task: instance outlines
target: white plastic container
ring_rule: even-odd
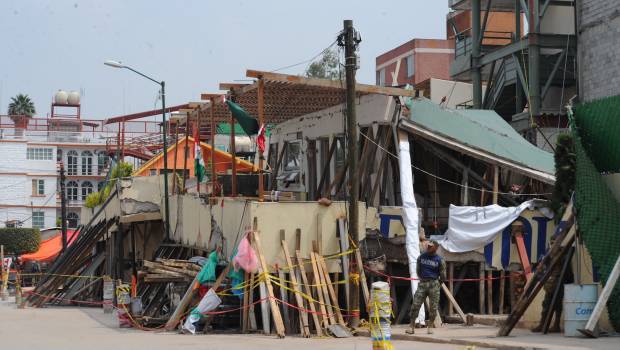
[[[564,319],[564,335],[569,337],[582,336],[578,329],[583,329],[591,315],[598,298],[598,284],[565,284],[564,287],[563,313]]]

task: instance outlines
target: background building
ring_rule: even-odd
[[[0,154],[2,161],[0,165],[0,227],[11,226],[46,228],[58,226],[59,222],[61,204],[59,171],[61,162],[65,170],[65,188],[67,203],[67,221],[70,228],[76,227],[81,223],[80,211],[88,194],[103,187],[110,164],[110,155],[117,152],[121,128],[128,136],[133,136],[159,132],[159,126],[154,122],[132,122],[122,126],[118,124],[108,125],[102,120],[81,120],[79,98],[68,102],[66,92],[58,92],[51,106],[51,112],[47,118],[0,115]]]

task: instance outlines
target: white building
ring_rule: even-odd
[[[81,121],[79,113],[80,107],[79,102],[72,105],[67,102],[53,103],[51,117],[45,118],[30,118],[11,116],[0,116],[0,195],[0,227],[11,226],[45,228],[59,226],[61,199],[59,181],[59,172],[61,161],[64,166],[66,175],[67,221],[70,228],[80,225],[80,209],[84,204],[86,196],[100,187],[104,181],[109,163],[106,153],[106,141],[116,133],[106,129],[101,121]]]

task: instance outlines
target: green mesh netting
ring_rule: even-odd
[[[620,172],[620,96],[614,96],[583,104],[577,106],[575,110],[575,119],[583,145],[588,155],[596,167],[601,172],[610,172],[615,173]]]
[[[604,99],[579,106],[576,110],[572,125],[575,138],[575,149],[577,162],[576,169],[575,204],[579,229],[588,250],[603,282],[606,283],[608,277],[620,252],[620,204],[616,199],[603,179],[601,173],[620,169],[620,97]],[[608,302],[608,310],[611,321],[616,330],[620,330],[620,287],[616,286]]]

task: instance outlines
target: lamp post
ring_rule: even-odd
[[[118,61],[113,61],[109,60],[104,62],[105,65],[115,68],[127,69],[161,86],[162,110],[162,121],[163,145],[164,189],[164,195],[165,235],[166,239],[170,239],[169,230],[169,201],[168,197],[169,193],[168,188],[168,173],[167,150],[167,129],[165,109],[165,81],[158,81]]]

